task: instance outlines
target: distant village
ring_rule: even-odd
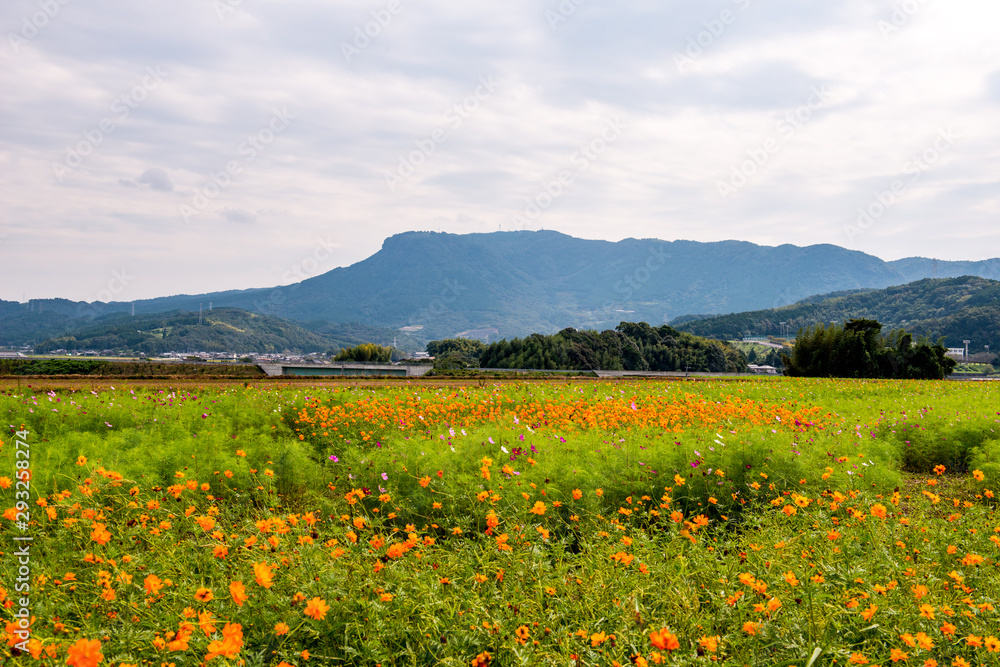
[[[153,356],[138,354],[127,358],[147,360],[161,362],[196,363],[203,362],[255,364],[266,363],[328,364],[330,357],[326,353],[318,352],[303,354],[281,353],[244,353],[222,352],[168,352]],[[63,349],[58,349],[44,355],[35,355],[30,345],[17,348],[0,348],[0,359],[46,357],[122,358],[122,355],[113,350],[78,350],[70,351]],[[404,357],[403,361],[434,360],[426,352],[420,352]]]

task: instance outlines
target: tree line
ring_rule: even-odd
[[[747,368],[747,358],[729,343],[707,339],[679,332],[667,325],[653,327],[644,322],[634,323],[624,322],[614,329],[601,332],[568,328],[551,335],[533,334],[528,337],[497,341],[488,345],[454,342],[459,339],[432,341],[427,348],[429,353],[443,360],[450,359],[476,360],[481,368],[560,370],[686,371],[699,372],[744,372]]]

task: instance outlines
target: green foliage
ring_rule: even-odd
[[[353,347],[341,350],[334,358],[334,361],[347,361],[370,362],[387,363],[391,362],[395,350],[391,347],[387,347],[370,343],[364,343]]]
[[[73,375],[85,375],[96,377],[158,378],[179,377],[201,377],[250,379],[263,377],[265,373],[255,364],[237,364],[222,362],[200,363],[185,363],[141,361],[115,361],[72,358],[58,359],[40,360],[24,359],[0,360],[0,376],[20,376],[39,375],[50,376]]]
[[[637,323],[622,322],[616,329],[600,333],[569,328],[550,336],[534,334],[524,339],[502,340],[487,346],[480,357],[480,365],[485,368],[519,368],[549,370],[590,370],[738,372],[746,370],[747,363],[744,355],[727,343],[701,338],[677,331],[666,325],[654,328],[643,322]]]
[[[914,344],[910,333],[900,330],[884,336],[880,334],[882,325],[875,320],[858,319],[849,321],[842,326],[834,325],[829,326],[817,325],[798,334],[791,358],[784,356],[785,374],[792,376],[817,377],[924,379],[942,379],[954,369],[955,362],[946,356],[947,348],[924,341]]]
[[[460,369],[479,366],[479,359],[486,346],[479,339],[459,338],[454,338],[429,342],[426,348],[427,353],[434,358],[434,369],[441,370]]]
[[[42,360],[18,360],[14,363],[5,364],[14,375],[97,375],[106,374],[111,364],[107,361],[101,360],[73,359],[46,359]]]
[[[11,424],[0,442],[0,495],[11,509],[19,499],[12,478],[17,460],[31,463],[28,531],[5,518],[4,535],[31,534],[32,637],[53,651],[37,664],[64,665],[72,642],[99,639],[105,665],[159,661],[276,667],[279,663],[340,665],[407,664],[469,665],[485,651],[491,665],[623,664],[817,665],[890,664],[904,650],[912,663],[997,664],[989,641],[996,633],[996,488],[1000,473],[1000,442],[995,433],[997,384],[779,378],[713,382],[499,383],[485,387],[402,387],[173,390],[168,388],[2,393],[0,403]],[[677,433],[649,423],[610,430],[586,423],[586,409],[616,403],[625,410],[672,391],[679,401],[690,393],[706,421]],[[934,462],[937,436],[957,436],[976,471],[964,477],[900,478],[896,448],[908,441]],[[315,451],[289,423],[319,395],[358,420],[327,449]],[[793,409],[823,421],[714,422],[715,406],[732,401]],[[417,404],[429,423],[410,429],[387,423],[379,440],[357,437],[377,426],[372,397]],[[514,408],[546,399],[578,403],[579,413],[558,424],[545,415],[513,421]],[[452,416],[423,410],[436,396],[445,408],[457,401],[490,405],[482,421],[449,427]],[[241,624],[243,640],[238,657],[206,659],[226,623]],[[0,580],[12,602],[19,560],[0,558]],[[188,621],[195,627],[182,648],[165,646]],[[934,648],[907,647],[903,637],[926,632]],[[329,607],[315,618],[304,613],[312,597]],[[23,662],[7,644],[0,649],[4,665]],[[663,628],[678,642],[665,649],[653,638]],[[233,601],[229,585],[245,583],[246,600]],[[259,582],[257,567],[272,568],[273,581]]]
[[[431,356],[437,357],[442,356],[457,356],[478,359],[486,346],[483,342],[477,339],[465,338],[452,338],[450,339],[431,341],[427,344],[426,349],[427,353]]]

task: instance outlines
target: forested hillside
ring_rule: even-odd
[[[994,353],[1000,348],[1000,282],[982,278],[966,276],[960,278],[928,279],[890,288],[816,297],[782,308],[737,313],[675,324],[677,329],[700,335],[734,340],[746,336],[779,335],[783,329],[794,335],[798,330],[818,324],[843,323],[850,319],[870,319],[879,321],[888,329],[903,328],[917,336],[925,336],[933,340],[943,337],[946,347],[961,347],[966,339],[972,341],[970,351],[983,352],[987,344]]]

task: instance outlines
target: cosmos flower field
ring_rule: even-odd
[[[1000,387],[997,383],[760,379],[693,382],[561,380],[442,385],[390,382],[374,386],[108,386],[53,389],[7,388],[0,395],[0,615],[0,664],[95,666],[274,665],[717,665],[1000,665],[1000,524],[994,492],[1000,492]]]

